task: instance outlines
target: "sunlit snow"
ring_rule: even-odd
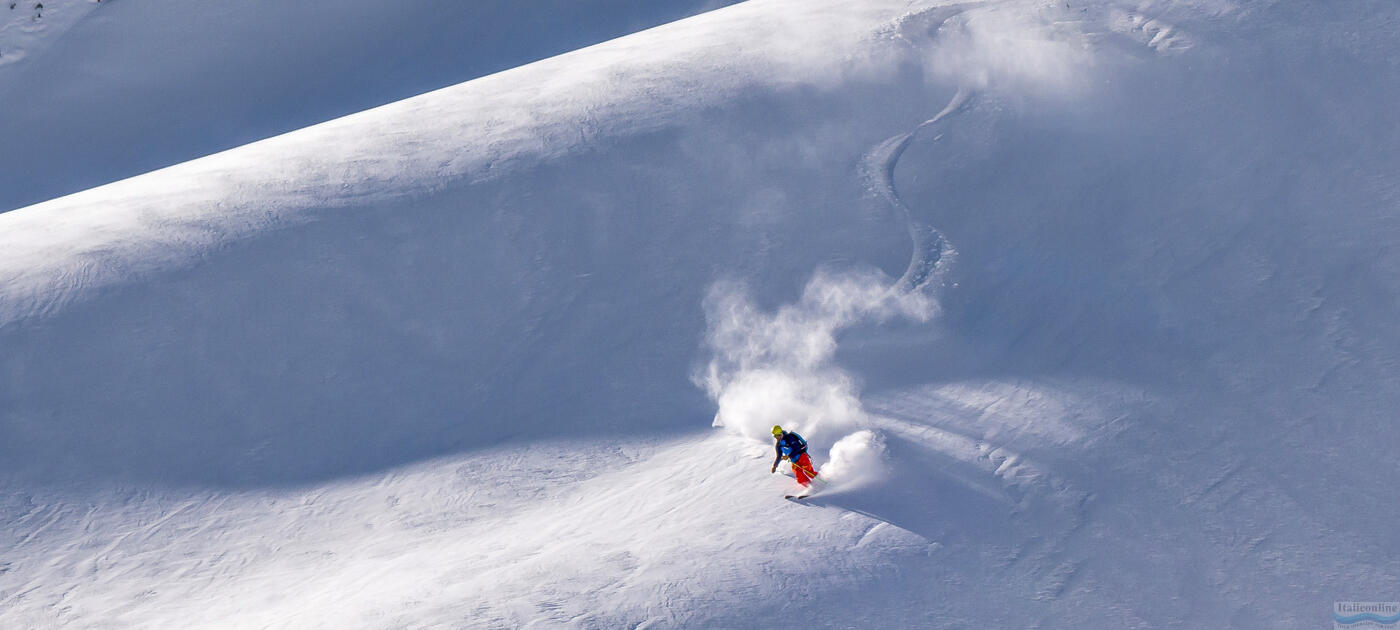
[[[134,0],[111,0],[68,10],[49,32],[13,17],[0,30],[26,57],[0,57],[0,101],[25,123],[0,123],[6,165],[40,155],[48,175],[0,176],[8,200],[50,199],[0,216],[0,628],[916,627],[939,628],[1282,628],[1326,626],[1335,603],[1400,601],[1395,410],[1400,407],[1400,28],[1400,6],[1384,2],[765,0],[657,4],[642,17],[626,2],[593,2],[576,30],[558,15],[524,44],[450,82],[367,81],[355,90],[356,64],[308,52],[278,76],[336,75],[337,84],[295,108],[266,107],[275,88],[228,89],[257,65],[217,45],[191,61],[215,91],[137,90],[187,62],[177,54],[141,71],[80,53],[107,42],[118,61],[181,20],[126,20]],[[51,98],[75,83],[34,73],[64,69],[108,77],[79,92],[112,99],[102,121],[170,112],[184,129],[218,128],[219,114],[198,106],[218,97],[270,138],[214,133],[156,138],[152,122],[94,132],[30,112],[19,85]],[[356,33],[426,42],[393,53],[402,61],[457,50],[431,22],[355,4],[348,35],[320,24],[302,43],[242,21],[243,45],[287,51],[350,51]],[[796,481],[770,471],[774,423],[806,435],[824,480],[809,499],[785,501]],[[529,39],[533,12],[502,1],[499,28]],[[60,157],[85,153],[133,160],[74,176]],[[336,4],[316,1],[286,15],[310,20]]]

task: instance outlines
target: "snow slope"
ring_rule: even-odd
[[[0,5],[0,11],[5,11],[0,19],[0,73],[13,73],[13,67],[36,55],[45,52],[50,44],[85,17],[96,6],[96,2],[60,0],[46,4],[39,2],[20,2],[16,0],[9,0]]]
[[[40,13],[29,0],[10,10],[0,7],[0,141],[0,212],[163,167],[495,72],[727,4],[733,0],[497,0],[464,2],[456,0],[302,0],[297,2],[198,0],[159,2],[49,0]]]
[[[755,0],[129,179],[0,215],[0,536],[0,625],[7,627],[751,627],[782,619],[820,627],[1277,628],[1320,624],[1334,600],[1387,601],[1400,589],[1393,504],[1397,353],[1397,159],[1400,38],[1393,5],[1204,2],[1095,3]],[[766,473],[774,422],[804,433],[833,486],[801,505],[778,498],[793,482]]]

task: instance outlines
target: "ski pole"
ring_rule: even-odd
[[[803,471],[808,473],[809,478],[813,480],[818,481],[825,485],[830,485],[830,482],[823,478],[818,476],[818,472],[814,469],[810,467],[802,468]],[[791,463],[795,469],[799,467],[799,466],[796,462],[786,457],[782,459]]]

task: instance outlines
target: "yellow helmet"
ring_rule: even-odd
[[[784,431],[780,425],[774,425],[772,429],[772,434],[775,438],[780,437],[784,434]]]

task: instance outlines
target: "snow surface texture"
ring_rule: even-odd
[[[0,212],[135,175],[474,78],[728,4],[735,0],[246,0],[182,0],[175,2],[49,0],[36,12],[37,0],[26,0],[7,12],[8,0],[0,5],[0,114]]]
[[[1400,600],[1395,409],[1400,406],[1400,217],[1399,8],[1392,3],[751,1],[129,179],[0,215],[0,627],[753,627],[777,620],[826,627],[1277,628],[1321,625],[1335,600]],[[771,423],[801,430],[833,484],[801,504],[780,500],[793,481],[768,474]]]
[[[0,5],[0,35],[0,72],[9,72],[3,67],[18,64],[38,53],[44,52],[50,44],[85,16],[97,3],[87,0],[53,0],[46,4],[33,0],[26,2],[15,0],[5,0]]]

